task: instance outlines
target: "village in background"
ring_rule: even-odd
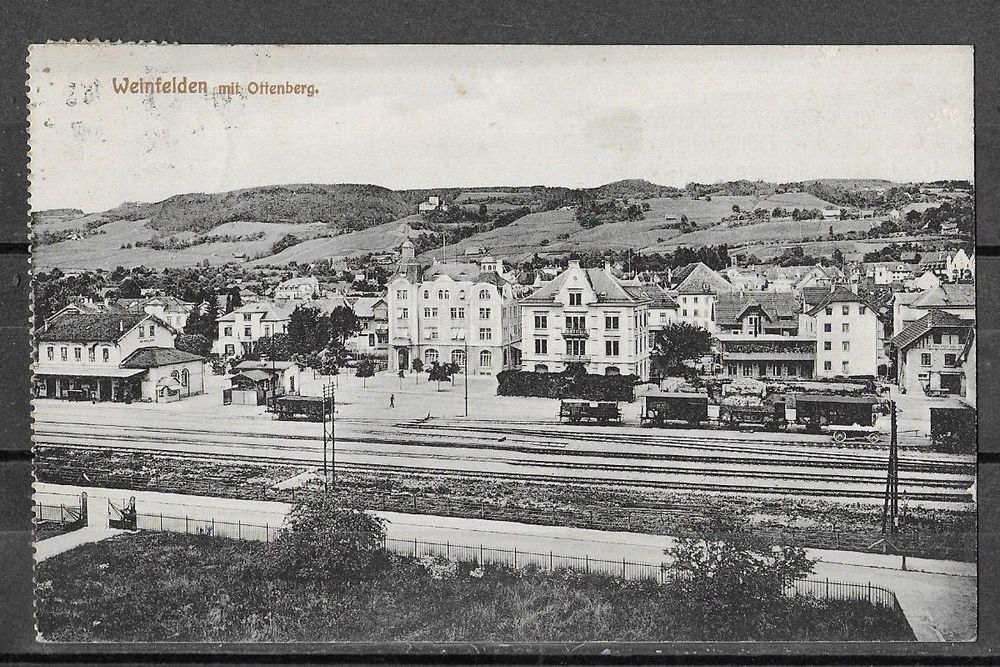
[[[271,186],[214,195],[191,194],[94,213],[66,209],[34,213],[34,404],[37,519],[57,536],[37,543],[39,558],[53,564],[66,549],[125,530],[219,535],[271,543],[297,499],[319,491],[343,504],[376,512],[389,523],[384,548],[419,559],[430,578],[481,577],[485,564],[594,571],[624,580],[665,580],[664,538],[751,533],[806,550],[819,560],[809,578],[791,574],[778,590],[833,605],[864,600],[897,615],[903,629],[869,626],[876,638],[967,639],[975,637],[976,320],[973,185],[966,180],[900,184],[874,180],[830,180],[785,184],[742,181],[675,188],[628,180],[588,190],[542,187],[393,191],[373,186]],[[54,606],[46,593],[41,631],[52,637],[134,637],[133,628],[84,627]],[[756,624],[745,639],[778,636]],[[298,637],[270,626],[263,637]],[[667,548],[676,563],[693,555]]]

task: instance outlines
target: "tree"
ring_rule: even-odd
[[[745,530],[731,529],[698,539],[683,538],[665,552],[673,559],[672,568],[678,572],[677,585],[680,590],[678,598],[683,608],[677,611],[703,632],[703,636],[719,640],[753,640],[767,635],[790,621],[786,616],[788,599],[785,593],[788,583],[812,573],[814,561],[809,559],[801,547],[773,546]]]
[[[139,298],[141,295],[141,288],[139,284],[134,278],[130,276],[122,281],[118,289],[118,298]]]
[[[359,320],[351,308],[344,305],[340,305],[333,309],[329,317],[331,340],[341,347],[345,344],[347,339],[356,333],[362,328]]]
[[[358,363],[355,374],[363,379],[363,387],[366,387],[366,379],[375,375],[375,364],[371,359],[365,358]]]
[[[694,369],[685,362],[703,357],[711,352],[711,334],[703,328],[683,322],[671,324],[656,334],[654,347],[651,357],[652,366],[662,375],[689,376],[694,374]]]
[[[845,259],[844,255],[840,248],[835,248],[832,253],[831,258],[832,263],[837,266],[843,266]]]
[[[234,286],[229,289],[228,294],[229,297],[227,305],[227,312],[231,312],[236,309],[242,307],[243,304],[239,286]]]
[[[488,206],[484,203],[479,204],[478,212],[479,216],[484,219],[488,217]]]
[[[738,214],[742,211],[738,205],[734,204],[733,206],[732,204],[732,211],[734,214]]]
[[[206,357],[211,353],[212,343],[204,336],[200,334],[179,334],[175,340],[175,349],[187,352],[201,356]]]
[[[327,348],[331,340],[330,319],[322,315],[317,307],[299,305],[291,314],[287,330],[289,348],[292,354],[305,357]]]
[[[429,380],[438,382],[437,388],[440,392],[440,383],[443,381],[448,381],[452,378],[451,364],[441,364],[436,361],[431,364],[429,371]]]
[[[288,334],[282,333],[276,333],[271,336],[265,336],[258,339],[254,344],[254,350],[259,357],[277,361],[291,361],[293,354],[290,347]]]

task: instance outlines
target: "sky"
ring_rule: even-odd
[[[804,47],[556,46],[256,46],[48,44],[32,46],[29,62],[32,209],[77,208],[92,213],[129,201],[158,201],[175,194],[289,183],[371,183],[395,189],[500,185],[551,185],[589,187],[626,178],[642,178],[665,186],[746,178],[782,182],[819,178],[883,178],[898,181],[973,178],[973,67],[971,46]],[[111,79],[160,77],[208,81],[209,94],[115,94]],[[317,95],[248,95],[246,83],[260,81],[315,84]],[[244,86],[241,95],[218,95],[214,87],[233,80]]]

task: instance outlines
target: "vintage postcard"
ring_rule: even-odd
[[[464,645],[557,642],[969,642],[977,637],[976,336],[972,48],[959,46],[826,47],[422,46],[264,46],[50,43],[32,46],[29,60],[32,235],[35,599],[38,638],[46,642],[450,642]]]

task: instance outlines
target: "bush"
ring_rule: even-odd
[[[497,394],[503,396],[527,396],[549,398],[574,398],[588,400],[621,401],[634,402],[634,387],[641,381],[636,375],[596,375],[583,373],[570,369],[561,373],[539,373],[527,371],[506,370],[497,374],[498,387]]]

